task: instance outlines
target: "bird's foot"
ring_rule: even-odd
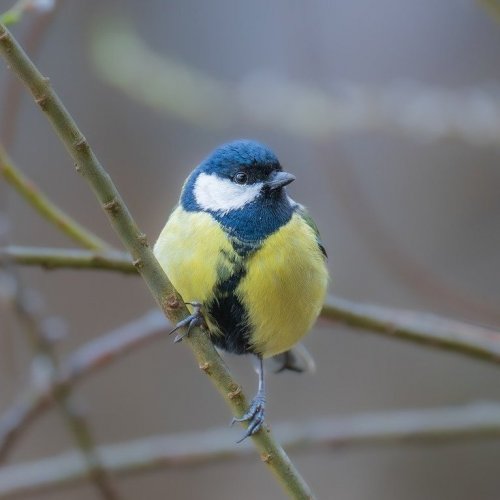
[[[231,426],[236,422],[248,422],[248,426],[242,438],[236,442],[240,443],[247,438],[258,432],[261,428],[264,422],[265,416],[265,396],[258,393],[252,401],[248,410],[242,417],[238,418],[234,417],[231,422]]]
[[[202,304],[198,302],[186,302],[187,305],[191,305],[193,308],[193,313],[188,316],[182,320],[178,322],[173,330],[169,332],[169,335],[184,327],[188,327],[186,331],[175,336],[174,343],[181,342],[184,337],[188,335],[193,327],[200,326],[205,326],[205,321],[202,312],[201,313]]]

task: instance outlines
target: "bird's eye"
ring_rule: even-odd
[[[248,180],[248,176],[246,173],[242,172],[237,172],[233,178],[233,181],[238,184],[242,185],[246,184]]]

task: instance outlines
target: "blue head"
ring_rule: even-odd
[[[221,146],[211,153],[192,173],[185,184],[181,197],[181,206],[188,211],[201,211],[209,213],[221,224],[230,235],[250,244],[258,243],[290,220],[295,205],[286,194],[284,187],[295,179],[293,175],[284,172],[277,158],[269,148],[255,141],[239,140]]]

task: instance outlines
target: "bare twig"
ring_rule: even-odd
[[[80,269],[95,269],[117,271],[128,274],[137,274],[137,270],[133,265],[131,260],[126,253],[111,250],[99,252],[75,249],[65,249],[15,246],[0,248],[0,261],[6,257],[15,263],[31,266],[39,266],[46,269],[57,269],[61,268]]]
[[[290,449],[303,452],[318,448],[337,449],[343,450],[354,447],[433,443],[453,441],[500,438],[500,404],[483,403],[459,407],[448,407],[435,409],[361,414],[338,418],[316,419],[299,423],[282,423],[275,426],[276,436]],[[164,467],[186,467],[211,463],[247,459],[252,451],[248,442],[239,447],[234,447],[234,439],[225,428],[196,433],[153,436],[123,443],[99,447],[99,452],[107,469],[120,476],[126,476]],[[51,458],[7,467],[0,471],[0,498],[10,498],[24,494],[55,490],[85,480],[85,465],[78,454],[70,451]]]
[[[434,316],[410,311],[397,310],[376,306],[359,304],[334,297],[329,297],[323,309],[322,316],[354,328],[393,338],[401,339],[435,348],[448,350],[497,364],[500,363],[500,334],[492,330]],[[125,354],[161,336],[168,324],[159,311],[151,311],[142,317],[88,343],[73,353],[61,365],[60,376],[56,383],[63,385],[73,385],[83,378],[121,358]],[[26,428],[41,414],[53,404],[49,391],[42,392],[32,387],[0,418],[0,458],[8,452]]]
[[[3,103],[4,107],[3,112],[0,118],[0,139],[7,151],[10,149],[14,142],[17,126],[22,93],[22,86],[18,80],[14,78],[9,78],[5,88]],[[63,1],[64,0],[56,0],[50,1],[45,0],[37,2],[38,8],[31,9],[39,14],[35,17],[28,30],[25,40],[24,45],[29,53],[35,58],[43,45],[43,40]],[[18,16],[18,21],[22,18]]]
[[[77,168],[92,187],[95,194],[125,246],[132,256],[136,266],[149,287],[153,296],[168,318],[175,323],[190,314],[181,298],[169,281],[149,246],[145,237],[136,224],[111,179],[98,161],[86,140],[50,85],[49,79],[43,77],[4,25],[0,25],[0,51],[12,69],[29,89],[36,101],[51,123],[76,164]],[[210,378],[236,416],[241,416],[247,408],[247,402],[242,392],[240,385],[236,383],[207,336],[197,327],[185,341],[192,349],[201,368]],[[299,499],[310,499],[314,497],[309,487],[271,433],[269,428],[265,427],[251,437],[260,452],[264,462],[291,497]]]
[[[57,227],[64,233],[76,242],[80,243],[83,247],[93,250],[97,250],[110,249],[109,245],[80,224],[58,207],[37,187],[35,183],[26,177],[13,163],[8,157],[5,151],[0,144],[0,173],[9,184],[38,212]]]
[[[169,328],[169,324],[159,310],[153,310],[141,317],[86,344],[77,350],[61,363],[54,385],[67,389],[73,386],[83,378],[119,359],[134,349],[144,345],[153,340],[158,338]],[[37,387],[33,386],[0,417],[0,462],[4,460],[22,434],[31,423],[54,403],[52,395],[53,387],[46,387],[44,391]]]
[[[111,500],[118,498],[109,480],[107,473],[103,468],[96,450],[89,424],[83,414],[79,411],[71,394],[71,389],[70,385],[54,384],[59,368],[57,356],[53,344],[54,340],[47,337],[50,333],[43,327],[44,319],[40,314],[36,306],[37,300],[33,296],[33,292],[21,286],[19,279],[16,279],[16,286],[13,290],[12,301],[15,310],[34,351],[34,362],[38,368],[38,377],[34,377],[34,386],[42,386],[54,399],[85,461],[88,477],[92,479],[104,499]]]
[[[500,364],[500,332],[491,328],[481,327],[431,314],[358,303],[330,295],[326,301],[321,314],[323,318],[330,319],[357,329],[424,345],[428,347],[441,349],[458,353],[495,364]],[[15,262],[28,265],[39,265],[49,268],[83,268],[106,269],[134,274],[135,269],[126,254],[118,252],[107,252],[99,254],[82,250],[60,250],[10,246],[0,250],[0,260],[2,256],[10,258]]]
[[[356,174],[353,166],[342,161],[337,164],[328,177],[330,189],[336,201],[343,205],[345,217],[357,228],[371,254],[375,255],[389,271],[392,275],[401,277],[410,289],[417,292],[430,303],[437,303],[441,305],[446,305],[456,311],[460,311],[465,316],[473,315],[482,319],[482,321],[500,325],[500,310],[497,303],[479,298],[469,291],[461,289],[435,273],[431,268],[405,249],[400,239],[391,230],[384,219],[380,215]],[[331,155],[324,145],[317,145],[316,152],[322,156],[317,160],[326,166],[331,162]]]
[[[498,145],[500,136],[500,103],[498,89],[476,87],[456,90],[406,81],[378,86],[347,82],[332,86],[328,91],[285,78],[274,72],[251,74],[238,83],[219,80],[182,62],[154,52],[137,34],[131,26],[118,19],[100,19],[91,40],[93,60],[97,70],[105,81],[131,98],[157,110],[163,110],[189,123],[210,128],[218,127],[227,129],[240,120],[282,132],[322,142],[334,135],[379,130],[386,132],[431,140],[456,139],[479,145]],[[497,0],[484,0],[493,5]]]
[[[477,2],[485,8],[493,19],[498,23],[500,23],[500,1],[498,0],[477,0]]]
[[[355,303],[336,297],[329,297],[322,311],[324,317],[335,320],[361,330],[380,334],[393,338],[397,338],[414,342],[431,347],[451,351],[496,364],[500,364],[500,332],[494,330],[444,318],[431,314]]]
[[[54,9],[56,2],[55,0],[19,0],[8,10],[0,15],[0,21],[6,25],[10,25],[18,23],[26,12],[49,12]]]
[[[44,329],[43,323],[47,319],[41,317],[31,290],[27,290],[23,287],[11,266],[11,258],[3,256],[0,263],[15,281],[11,301],[35,353],[33,364],[38,367],[38,376],[34,375],[34,384],[43,387],[56,402],[84,460],[87,474],[94,482],[102,497],[109,500],[118,498],[106,472],[102,467],[93,439],[89,424],[83,414],[79,411],[71,394],[71,387],[53,384],[53,378],[57,376],[59,366],[56,352],[49,332]],[[35,209],[78,242],[92,249],[107,248],[107,245],[73,220],[51,202],[10,162],[5,151],[0,145],[0,172]],[[18,22],[26,11],[35,11],[48,14],[37,19],[29,33],[28,44],[33,43],[38,49],[40,40],[54,16],[58,1],[20,0],[8,12],[1,16],[2,21],[13,23]],[[12,142],[20,101],[19,85],[12,79],[7,86],[6,93],[8,97],[2,123],[2,136],[8,143]],[[1,453],[1,458],[5,458],[5,453]]]
[[[61,373],[64,379],[74,382],[94,371],[109,364],[135,349],[141,347],[171,330],[172,325],[161,312],[155,309],[150,311],[141,317],[88,343],[71,354],[62,365]]]

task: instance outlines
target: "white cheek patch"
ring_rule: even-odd
[[[249,185],[238,185],[228,179],[223,179],[214,174],[209,175],[202,172],[197,178],[194,187],[194,194],[196,202],[202,209],[226,213],[232,210],[240,209],[257,198],[263,186],[263,182]]]
[[[288,202],[290,203],[291,207],[295,209],[295,208],[304,209],[304,206],[294,200],[288,195],[287,196]]]

